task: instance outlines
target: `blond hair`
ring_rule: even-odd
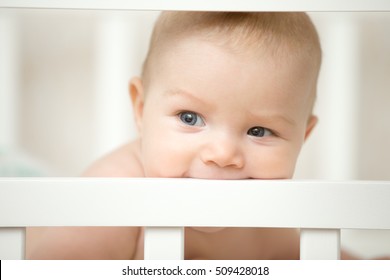
[[[244,46],[252,50],[263,48],[268,48],[275,57],[283,57],[284,53],[290,56],[304,57],[314,63],[316,71],[319,71],[321,60],[321,49],[318,35],[314,26],[307,14],[300,12],[297,13],[281,12],[180,12],[162,12],[156,22],[152,35],[150,43],[149,51],[143,66],[142,74],[145,84],[148,79],[149,68],[151,67],[153,58],[159,55],[174,45],[177,41],[190,36],[201,36],[205,39],[213,40],[213,42],[225,45],[235,50],[242,50]]]

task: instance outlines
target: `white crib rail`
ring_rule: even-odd
[[[24,227],[34,226],[147,226],[145,237],[145,259],[172,259],[183,258],[184,237],[183,226],[254,227],[301,228],[301,259],[339,259],[340,229],[390,229],[390,182],[367,181],[345,182],[274,180],[238,180],[155,179],[143,178],[63,178],[27,179],[5,178],[0,180],[0,227],[4,228],[0,236],[0,254],[8,247],[10,232],[18,228],[23,235]],[[0,258],[23,258],[23,252],[19,249],[24,247],[24,239],[19,237],[13,250]],[[157,244],[167,245],[175,250],[169,251]]]
[[[102,9],[149,10],[213,10],[236,11],[290,11],[367,11],[390,10],[390,2],[386,0],[356,0],[352,1],[348,0],[328,0],[324,1],[302,0],[291,0],[287,1],[283,0],[242,0],[238,1],[232,0],[188,0],[184,1],[180,0],[163,0],[134,1],[122,0],[70,0],[62,1],[40,0],[0,0],[0,7],[35,8],[88,9]]]

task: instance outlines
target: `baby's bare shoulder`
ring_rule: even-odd
[[[140,145],[139,140],[135,140],[122,146],[111,152],[99,159],[90,166],[82,175],[86,177],[144,177],[143,169],[140,158]]]

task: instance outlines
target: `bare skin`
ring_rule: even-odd
[[[56,228],[28,228],[28,239],[27,258],[32,259],[132,259],[143,259],[143,229],[134,227],[82,227],[74,228],[60,227]],[[185,228],[185,259],[299,259],[299,237],[295,229],[266,229],[244,228],[220,228],[215,232],[211,229],[202,229]],[[84,176],[91,177],[97,176],[112,177],[144,177],[139,157],[139,139],[121,147],[98,161],[85,172]],[[39,250],[35,250],[36,246],[39,246]],[[42,246],[51,249],[46,250]]]

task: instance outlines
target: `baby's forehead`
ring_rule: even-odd
[[[210,66],[215,62],[227,71],[224,72],[233,74],[229,77],[233,79],[238,78],[233,71],[238,69],[241,74],[253,75],[247,72],[254,72],[258,79],[262,79],[266,76],[271,74],[275,77],[280,77],[280,81],[293,79],[299,77],[300,81],[315,83],[318,75],[318,64],[305,53],[299,50],[291,50],[280,47],[276,50],[271,47],[236,43],[233,45],[227,42],[221,42],[216,39],[205,38],[201,36],[187,36],[169,46],[164,50],[160,51],[153,61],[150,73],[154,80],[161,81],[162,77],[169,77],[161,74],[169,74],[170,79],[175,79],[180,73],[189,71],[193,79],[199,79],[199,73],[194,70],[202,68],[201,74],[210,75],[215,74]],[[294,84],[293,80],[290,84]]]
[[[306,84],[310,84],[314,85],[316,81],[316,75],[310,60],[306,58],[298,59],[298,55],[275,55],[269,50],[259,51],[259,49],[242,52],[228,48],[219,44],[196,37],[192,37],[191,39],[183,40],[174,45],[170,50],[154,62],[153,79],[155,83],[164,85],[179,84],[186,88],[185,81],[197,81],[197,87],[202,91],[208,91],[222,83],[232,80],[235,80],[238,84],[244,82],[251,85],[252,91],[262,86],[264,81],[271,82],[267,91],[274,92],[274,90],[283,91],[279,89],[282,85],[290,91],[295,91],[298,85]],[[209,83],[207,88],[200,86],[211,79],[217,82]]]
[[[153,64],[159,71],[178,60],[183,59],[183,57],[193,57],[200,56],[201,49],[202,53],[206,59],[199,60],[199,63],[207,63],[215,57],[215,51],[220,51],[228,53],[233,57],[239,58],[242,62],[259,64],[266,63],[273,67],[268,70],[284,71],[284,69],[293,69],[292,65],[300,69],[304,69],[313,73],[319,72],[320,63],[317,57],[315,59],[308,49],[303,49],[297,46],[282,42],[264,40],[263,42],[255,41],[238,41],[231,37],[224,36],[220,34],[212,36],[205,36],[202,34],[195,34],[197,35],[186,36],[179,38],[162,48],[155,57],[156,59]],[[210,53],[205,53],[199,46],[209,45]],[[180,59],[178,55],[180,52]]]

